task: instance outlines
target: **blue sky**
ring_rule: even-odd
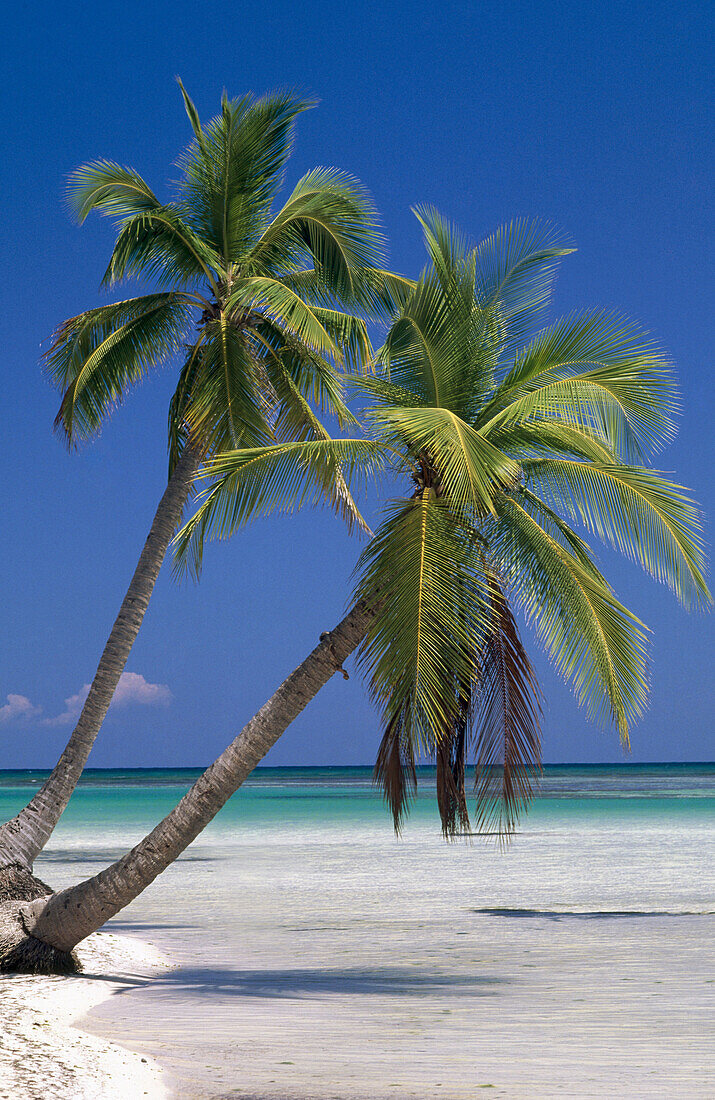
[[[706,96],[708,27],[705,3],[354,4],[204,4],[129,0],[123,4],[36,3],[5,25],[3,197],[3,504],[0,588],[4,627],[0,653],[0,767],[51,766],[63,746],[84,685],[90,680],[139,553],[165,480],[165,422],[173,375],[169,370],[144,383],[91,446],[69,456],[50,430],[59,399],[39,373],[38,359],[54,327],[66,317],[101,301],[97,287],[111,246],[111,226],[96,219],[78,229],[62,201],[65,176],[80,162],[101,156],[132,165],[161,193],[190,134],[173,76],[180,74],[204,117],[215,112],[223,86],[233,95],[287,85],[318,95],[322,105],[301,119],[288,184],[315,164],[333,164],[358,176],[374,195],[389,237],[391,266],[413,275],[422,264],[420,236],[409,206],[429,201],[476,238],[517,215],[551,218],[576,242],[579,251],[565,262],[556,292],[555,313],[602,304],[634,316],[656,335],[677,362],[684,404],[679,437],[660,463],[695,491],[710,518],[715,514],[712,477],[714,408],[708,307],[712,297],[712,112]],[[229,543],[210,547],[202,584],[177,586],[165,568],[128,666],[122,702],[112,709],[89,762],[95,766],[198,765],[211,759],[343,611],[359,546],[329,514],[263,520]],[[633,761],[712,759],[714,616],[686,615],[670,594],[609,553],[601,558],[621,597],[654,629],[651,711],[633,732]],[[379,727],[355,670],[347,683],[337,676],[272,751],[270,763],[372,763]],[[544,722],[546,761],[621,761],[616,735],[589,725],[566,687],[537,659],[548,701]]]

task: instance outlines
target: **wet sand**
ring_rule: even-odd
[[[196,1100],[231,1096],[265,1100],[376,1100],[443,1097],[462,1100],[484,1094],[507,1097],[712,1097],[715,1083],[706,1037],[712,990],[712,918],[705,910],[707,835],[687,826],[632,829],[625,849],[617,825],[575,835],[564,829],[525,832],[509,853],[477,844],[444,846],[434,829],[416,828],[398,845],[386,830],[366,828],[295,833],[288,825],[241,839],[217,832],[214,843],[203,843],[158,886],[138,900],[115,927],[157,942],[180,966],[162,976],[127,986],[92,1012],[86,1024],[98,1035],[116,1038],[164,1065],[173,1096]]]

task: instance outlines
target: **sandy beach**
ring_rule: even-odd
[[[165,971],[170,963],[157,949],[135,938],[100,932],[90,937],[78,950],[83,967],[83,975],[68,977],[0,976],[2,1035],[0,1042],[0,1097],[4,1100],[130,1100],[146,1097],[150,1100],[167,1100],[160,1067],[150,1058],[90,1034],[76,1026],[77,1021],[123,985]]]
[[[711,1052],[714,769],[685,772],[555,772],[508,850],[483,842],[444,845],[428,794],[418,804],[399,843],[368,777],[299,773],[251,781],[185,855],[126,910],[83,946],[84,978],[5,978],[2,1005],[11,1026],[3,1057],[3,1100],[169,1097],[173,1100],[472,1100],[477,1096],[582,1100],[709,1100],[715,1093]],[[57,888],[93,873],[132,843],[178,794],[180,776],[117,776],[87,781],[37,868]]]

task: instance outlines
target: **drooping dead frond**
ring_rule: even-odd
[[[495,831],[503,838],[508,838],[514,831],[519,814],[526,808],[533,795],[532,779],[541,772],[540,705],[541,693],[534,671],[520,638],[516,624],[503,591],[496,577],[491,575],[493,620],[483,651],[480,685],[477,699],[475,792],[477,827],[480,831]]]
[[[403,724],[401,714],[397,714],[388,724],[380,744],[373,772],[373,782],[382,788],[384,798],[391,810],[396,836],[400,835],[403,820],[408,808],[408,803],[415,792],[417,784],[414,754],[411,743],[402,734]]]
[[[443,834],[446,839],[454,838],[458,833],[467,833],[471,830],[465,790],[465,769],[468,732],[471,720],[471,691],[469,697],[461,699],[459,716],[455,726],[436,748],[436,770],[437,798]]]

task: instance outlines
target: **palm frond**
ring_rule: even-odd
[[[440,278],[427,272],[422,277],[388,333],[385,343],[378,353],[377,362],[387,380],[415,393],[427,404],[449,408],[464,418],[469,418],[469,412],[492,384],[492,365],[490,323],[475,305],[472,279],[456,272],[449,287],[443,286]]]
[[[70,205],[80,222],[84,221],[91,211],[96,210],[104,216],[110,217],[120,224],[137,215],[145,214],[160,207],[159,201],[141,176],[132,169],[107,160],[99,159],[81,166],[70,174],[67,193]]]
[[[373,783],[379,786],[392,814],[395,834],[399,836],[412,798],[416,790],[417,784],[415,761],[412,742],[403,734],[401,715],[397,714],[389,722],[380,743],[373,772]]]
[[[426,401],[422,396],[392,382],[381,375],[370,375],[364,376],[346,372],[345,378],[350,388],[360,395],[365,394],[370,400],[370,409],[374,408],[398,406],[412,408],[422,408],[426,407]]]
[[[460,701],[460,711],[454,728],[445,731],[442,739],[435,750],[437,800],[444,839],[453,839],[459,832],[468,834],[471,829],[465,789],[465,772],[468,728],[471,723],[471,692],[469,697]]]
[[[265,358],[265,367],[276,388],[276,393],[280,389],[290,403],[292,393],[285,390],[280,381],[285,373],[290,380],[291,386],[300,393],[305,401],[311,401],[318,410],[335,418],[341,428],[358,425],[358,421],[345,403],[343,377],[331,361],[290,334],[286,334],[277,325],[264,321],[247,330],[258,337],[264,350],[268,352]],[[290,418],[290,408],[283,409],[279,395],[276,425],[281,423],[285,425]]]
[[[538,323],[540,312],[549,302],[555,276],[560,260],[575,250],[565,242],[563,235],[550,223],[537,220],[518,219],[501,227],[477,246],[470,257],[475,269],[475,295],[478,304],[485,314],[498,320],[498,357],[504,358],[520,348],[533,333]]]
[[[573,531],[563,518],[554,511],[540,498],[529,489],[522,486],[517,490],[516,499],[519,506],[544,529],[547,535],[577,560],[579,565],[587,572],[591,574],[597,583],[610,590],[608,583],[594,562],[592,549],[577,533]]]
[[[221,113],[204,125],[181,160],[183,178],[180,185],[181,203],[185,218],[197,233],[222,256],[224,267],[241,260],[254,245],[265,226],[270,203],[281,186],[285,164],[292,148],[294,123],[299,114],[315,105],[314,101],[301,97],[290,91],[277,91],[259,99],[249,95],[231,101],[224,97]]]
[[[382,469],[384,462],[382,448],[375,442],[363,439],[318,439],[301,442],[288,442],[269,447],[238,450],[217,455],[205,463],[201,476],[215,480],[203,493],[199,509],[175,537],[175,559],[178,572],[189,570],[197,576],[201,569],[203,546],[208,538],[228,539],[238,529],[259,516],[265,516],[275,512],[292,512],[306,506],[327,504],[345,521],[350,529],[359,517],[352,496],[353,487],[363,485]]]
[[[378,228],[376,211],[366,192],[356,180],[333,168],[315,168],[301,179],[283,207],[268,226],[247,261],[258,273],[283,267],[300,266],[312,261],[322,283],[343,303],[352,302],[357,292],[353,272],[377,266],[382,257],[384,239]]]
[[[686,491],[652,470],[620,464],[603,465],[562,458],[546,458],[525,462],[523,468],[529,484],[555,507],[564,510],[574,519],[580,519],[589,530],[639,564],[657,580],[667,584],[685,605],[710,603],[710,595],[703,575],[706,563],[701,534],[700,512]]]
[[[448,293],[454,285],[456,278],[469,267],[469,261],[466,256],[467,242],[463,233],[451,222],[446,219],[432,206],[419,206],[412,209],[422,228],[425,246],[430,260],[443,290]],[[470,297],[473,297],[474,280],[472,276]]]
[[[169,402],[168,425],[169,478],[173,471],[190,438],[190,432],[187,420],[187,414],[200,370],[200,357],[204,334],[201,334],[195,344],[189,348],[176,388]]]
[[[563,423],[560,419],[537,418],[510,424],[500,428],[484,429],[483,434],[492,444],[519,462],[535,458],[558,455],[578,456],[585,459],[608,464],[616,462],[617,458],[613,451],[590,430]]]
[[[340,359],[341,351],[318,317],[314,309],[292,290],[277,279],[262,277],[252,277],[238,281],[228,298],[227,307],[232,316],[238,320],[255,312],[264,313],[289,333],[293,332],[299,340],[319,352],[328,354]]]
[[[347,370],[360,371],[367,369],[373,359],[373,351],[364,320],[341,311],[313,306],[313,313],[332,338],[341,353],[341,361]]]
[[[187,424],[193,434],[208,448],[214,450],[249,445],[260,446],[272,443],[272,433],[267,419],[268,411],[262,398],[255,362],[245,336],[222,315],[206,324],[203,329],[204,338],[190,403],[185,414]]]
[[[399,274],[374,267],[351,268],[352,288],[349,294],[339,297],[326,280],[321,271],[311,268],[283,274],[281,280],[307,301],[315,305],[331,308],[339,306],[346,309],[358,311],[371,321],[391,322],[404,307],[416,285],[415,281]]]
[[[293,349],[283,349],[279,355],[266,358],[266,371],[277,398],[277,412],[273,427],[277,439],[282,442],[315,438],[330,439],[330,435],[301,391],[299,383],[305,386],[309,379],[309,374],[302,361],[296,364],[299,353]],[[341,428],[346,422],[354,426],[358,423],[344,404],[340,392],[339,380],[335,378],[335,387],[327,404],[330,412],[338,418]]]
[[[489,435],[495,429],[536,417],[559,418],[566,423],[595,433],[619,456],[628,459],[652,452],[667,443],[676,430],[671,414],[677,406],[675,385],[667,361],[635,324],[607,312],[595,311],[564,319],[541,333],[520,356],[481,414],[479,424]]]
[[[392,504],[358,564],[359,575],[356,598],[380,605],[360,650],[360,665],[368,679],[371,694],[381,711],[385,729],[399,717],[401,733],[418,752],[432,753],[444,730],[453,727],[460,707],[454,684],[471,684],[475,671],[476,640],[484,614],[484,596],[481,576],[471,568],[471,545],[463,529],[444,502],[425,492],[420,498]]]
[[[579,559],[566,551],[518,501],[504,497],[501,504],[502,518],[485,531],[490,557],[514,600],[520,605],[559,673],[572,682],[579,702],[595,721],[611,719],[616,723],[623,743],[627,745],[629,727],[645,708],[648,691],[646,668],[646,627],[628,611]]]
[[[522,643],[516,623],[497,578],[490,575],[492,618],[480,656],[480,670],[475,707],[475,742],[476,764],[475,773],[476,821],[478,830],[495,831],[504,839],[514,832],[519,817],[527,808],[533,795],[532,780],[541,772],[541,745],[540,732],[541,694],[534,670]]]
[[[405,408],[380,406],[367,413],[369,421],[379,427],[381,437],[398,447],[406,446],[415,457],[426,453],[430,465],[436,469],[442,489],[456,508],[471,507],[480,515],[494,514],[494,500],[499,491],[513,487],[520,475],[520,468],[516,463],[447,408]]]
[[[165,205],[145,213],[139,213],[126,221],[119,233],[102,284],[110,287],[123,279],[141,277],[170,281],[176,285],[185,286],[197,280],[206,280],[216,295],[221,264],[218,254],[181,217],[174,207]]]
[[[90,310],[64,322],[54,335],[51,346],[45,356],[45,369],[52,382],[65,392],[54,426],[63,431],[68,441],[88,438],[96,433],[106,415],[122,401],[128,390],[140,380],[148,370],[163,362],[179,349],[191,317],[194,304],[184,293],[169,293],[143,296]]]
[[[193,102],[186,91],[181,79],[177,75],[176,79],[181,92],[186,112],[195,136],[201,145],[203,137],[202,129],[198,112]]]

